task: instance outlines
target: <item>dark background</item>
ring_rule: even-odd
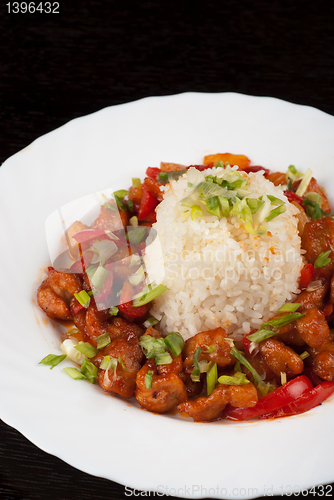
[[[9,14],[5,0],[0,7],[0,163],[38,137],[72,119],[98,110],[106,106],[132,101],[146,96],[173,94],[186,91],[213,92],[230,91],[253,95],[278,97],[295,103],[310,105],[334,115],[334,5],[293,1],[283,7],[283,2],[259,2],[208,1],[123,3],[112,0],[59,1],[59,14]],[[109,481],[84,474],[36,448],[17,432],[0,421],[0,500],[52,500],[125,499],[124,488]]]

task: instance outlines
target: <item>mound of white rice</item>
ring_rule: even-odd
[[[163,332],[179,331],[185,340],[201,331],[222,327],[236,339],[259,327],[263,322],[268,320],[286,301],[293,299],[298,292],[298,281],[303,263],[297,226],[297,220],[294,216],[298,211],[285,197],[281,188],[275,186],[263,176],[263,172],[248,174],[248,181],[250,185],[247,189],[253,193],[247,197],[256,198],[262,195],[272,195],[286,202],[286,212],[266,223],[267,233],[263,236],[254,236],[245,230],[244,225],[236,216],[218,218],[212,215],[204,215],[193,220],[181,213],[186,209],[179,203],[189,192],[187,173],[177,181],[172,181],[165,189],[164,199],[157,208],[157,222],[154,227],[158,234],[164,260],[165,276],[163,282],[169,289],[156,299],[152,311],[157,318],[161,318],[160,326]],[[205,175],[223,176],[231,168],[206,170]]]

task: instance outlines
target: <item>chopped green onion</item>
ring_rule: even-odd
[[[209,367],[210,362],[206,360],[200,360],[198,363],[200,371],[200,373],[206,373],[207,371],[208,365]]]
[[[94,274],[97,268],[95,267],[97,266],[92,265],[88,267],[85,271],[85,272],[91,279]]]
[[[132,200],[128,200],[127,203],[129,211],[132,212],[134,211],[134,204]]]
[[[40,361],[39,364],[49,365],[50,367],[50,369],[52,369],[65,359],[67,357],[66,354],[61,355],[57,355],[49,354]]]
[[[252,214],[254,214],[263,206],[265,202],[262,200],[247,198],[246,201],[250,209]]]
[[[124,370],[128,370],[127,369],[124,364],[121,358],[119,357],[117,360],[120,365],[121,365]]]
[[[168,178],[168,173],[166,172],[159,172],[157,176],[157,180],[158,182],[162,182],[167,183],[169,179]]]
[[[311,170],[309,169],[308,169],[302,179],[296,191],[296,195],[302,197],[306,191],[309,184],[312,178],[313,174]]]
[[[145,334],[140,337],[139,344],[143,350],[144,353],[147,359],[151,359],[156,357],[156,356],[160,354],[164,354],[166,351],[166,347],[164,339],[162,338],[155,339],[155,338]]]
[[[132,305],[135,307],[139,307],[146,304],[150,302],[160,295],[165,291],[168,289],[165,285],[160,284],[153,289],[145,293],[145,295],[142,291],[141,293],[134,296]]]
[[[286,303],[276,312],[281,313],[286,313],[284,312],[294,313],[301,305],[301,303]]]
[[[270,211],[269,216],[268,215],[265,219],[265,222],[269,222],[278,216],[286,211],[286,205],[281,205],[276,208]]]
[[[228,376],[224,375],[218,378],[218,382],[221,384],[228,385],[245,385],[250,383],[251,382],[247,379],[245,374],[241,372],[236,372],[234,376]]]
[[[73,329],[69,331],[65,334],[68,336],[69,336],[79,333],[79,330],[77,329]]]
[[[306,315],[304,314],[306,313],[296,313],[298,312],[282,316],[279,317],[262,324],[261,327],[270,326],[275,328],[279,328],[299,319],[300,318]]]
[[[220,217],[220,207],[218,195],[213,197],[206,200],[206,209],[208,213],[215,216]]]
[[[136,227],[138,226],[138,220],[137,216],[134,216],[130,218],[129,223],[131,226]]]
[[[110,368],[115,369],[115,362],[117,366],[117,362],[116,358],[110,358],[109,354],[108,356],[105,356],[100,364],[99,368],[103,370],[109,370]]]
[[[147,231],[146,227],[137,227],[133,229],[132,228],[129,232],[128,230],[127,237],[128,241],[133,245],[138,245],[146,235]]]
[[[330,263],[331,261],[331,259],[327,257],[331,254],[331,250],[327,250],[329,251],[324,252],[319,255],[315,261],[314,266],[314,268],[320,268],[324,267]]]
[[[205,352],[203,349],[203,353],[208,354],[212,353],[216,351],[216,347],[212,345],[211,346],[205,345],[206,349]]]
[[[154,371],[149,369],[145,376],[145,387],[149,390],[151,390],[152,381],[154,373]]]
[[[224,166],[224,164],[222,160],[221,160],[215,164],[213,168],[226,168],[224,167],[229,166],[229,162],[226,162]]]
[[[95,340],[97,344],[97,348],[100,349],[101,349],[105,347],[111,343],[111,340],[109,335],[108,332],[105,333],[97,337],[95,337]]]
[[[229,217],[230,211],[230,205],[228,199],[228,198],[222,196],[218,196],[219,203],[222,214],[222,217]]]
[[[197,217],[202,217],[203,215],[203,213],[201,207],[198,205],[194,205],[191,209],[191,219],[193,220]]]
[[[217,363],[210,363],[207,369],[206,375],[207,389],[207,394],[208,396],[212,393],[215,388],[217,382],[218,376],[217,367]]]
[[[108,240],[103,240],[101,241],[97,241],[91,246],[91,250],[95,253],[91,261],[91,264],[95,264],[99,263],[101,266],[112,256],[117,252],[118,248],[114,241]]]
[[[260,329],[258,331],[252,334],[247,336],[247,340],[248,339],[253,342],[255,342],[257,343],[272,337],[279,333],[278,330]]]
[[[239,361],[237,360],[234,366],[234,372],[241,372],[241,365]]]
[[[282,372],[280,373],[281,381],[281,385],[282,385],[286,384],[287,380],[287,377],[286,372]]]
[[[90,279],[91,282],[94,287],[99,290],[101,289],[103,285],[109,274],[109,272],[107,269],[100,265],[96,270],[94,274]]]
[[[176,171],[160,172],[159,172],[157,176],[157,181],[160,182],[166,183],[170,181],[171,180],[176,180],[184,174],[188,172],[187,168],[183,170]]]
[[[279,206],[284,205],[284,201],[276,197],[271,195],[267,195],[268,199],[270,200],[271,204],[275,206]]]
[[[109,311],[109,316],[115,316],[117,315],[119,311],[118,307],[114,306],[110,308]]]
[[[304,351],[304,352],[300,354],[300,358],[303,360],[310,356],[310,354],[306,351]]]
[[[200,373],[199,361],[199,357],[202,351],[203,350],[199,347],[198,347],[195,352],[194,355],[194,366],[193,370],[191,374],[191,380],[194,382],[199,382],[200,380]]]
[[[83,290],[78,293],[74,293],[74,296],[80,304],[81,305],[85,308],[88,308],[91,300],[89,296],[85,290]]]
[[[63,369],[72,379],[76,380],[80,379],[84,379],[87,377],[76,368],[72,367],[67,367]]]
[[[130,193],[126,190],[118,190],[113,193],[113,195],[118,197],[121,200],[123,200],[125,196],[126,196]]]
[[[125,204],[120,197],[116,194],[113,195],[117,206],[118,210],[122,211],[126,211],[127,208]]]
[[[182,351],[185,343],[183,337],[177,332],[170,332],[165,338],[165,343],[167,347],[172,353],[174,357],[178,357],[179,355]]]
[[[159,322],[156,318],[150,317],[152,318],[148,318],[143,324],[143,325],[145,328],[149,328],[154,326]]]
[[[95,383],[97,374],[97,367],[92,363],[85,358],[82,363],[81,368],[81,373],[93,384]]]
[[[132,185],[136,187],[140,187],[141,186],[141,182],[140,178],[132,178]]]
[[[133,286],[137,286],[145,279],[145,275],[143,266],[140,266],[134,274],[128,277],[128,279],[131,285]]]
[[[78,342],[80,343],[73,347],[78,350],[81,353],[90,358],[94,357],[98,352],[98,349],[91,345],[90,343],[86,342]]]
[[[173,360],[171,356],[168,352],[163,352],[165,353],[158,354],[156,355],[155,360],[156,365],[169,364],[171,364]]]

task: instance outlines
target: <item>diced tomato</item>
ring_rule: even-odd
[[[158,200],[149,190],[145,184],[144,184],[142,188],[143,190],[143,194],[141,202],[138,213],[138,220],[140,221],[145,219],[155,208],[158,204]]]
[[[129,282],[125,282],[122,289],[120,300],[121,303],[118,306],[119,310],[127,316],[134,319],[142,316],[151,308],[151,303],[146,304],[142,306],[136,307],[133,306],[132,299],[135,293],[133,288]]]
[[[300,277],[299,286],[302,289],[307,288],[307,287],[312,280],[313,278],[314,272],[314,268],[312,264],[308,263],[302,268]]]
[[[286,190],[285,192],[284,190],[284,195],[287,197],[290,202],[294,201],[298,203],[304,208],[303,203],[303,198],[297,195],[297,194],[290,190]]]
[[[161,170],[158,168],[148,167],[146,171],[146,176],[154,180],[157,180],[157,177],[160,172],[161,174]]]
[[[225,417],[232,420],[245,420],[269,413],[279,409],[294,401],[306,392],[310,391],[313,387],[311,381],[306,376],[302,375],[294,379],[279,387],[269,394],[259,399],[259,400],[255,406],[251,408],[239,408],[227,407],[224,412]]]
[[[301,395],[295,400],[283,407],[277,410],[260,416],[261,419],[275,418],[294,415],[306,412],[324,402],[328,397],[334,393],[334,382],[325,381]]]

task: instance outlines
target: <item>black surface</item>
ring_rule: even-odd
[[[61,1],[58,14],[8,14],[5,1],[0,9],[0,163],[36,138],[75,117],[84,115],[110,105],[131,101],[145,96],[173,94],[186,91],[217,92],[231,91],[254,95],[274,96],[296,103],[311,105],[334,115],[334,54],[333,7],[320,3],[291,2],[282,8],[283,2],[191,2],[140,2],[123,4],[114,0],[96,1]],[[0,500],[44,500],[111,499],[126,498],[124,488],[109,481],[87,475],[36,448],[16,431],[0,422]],[[228,458],[228,452],[222,449],[222,456]],[[274,449],[271,459],[275,461]]]

